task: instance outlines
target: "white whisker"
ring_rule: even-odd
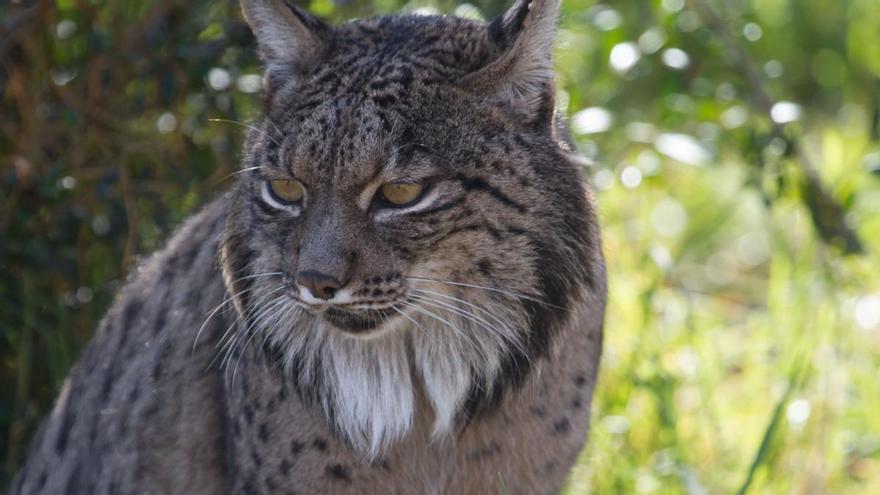
[[[265,322],[270,319],[271,312],[276,311],[279,306],[283,304],[284,298],[276,298],[273,303],[264,310],[262,315],[258,317],[245,334],[247,336],[238,347],[238,355],[235,366],[233,368],[231,383],[234,385],[238,367],[244,354],[247,350],[248,346],[257,334],[261,333],[261,329],[265,328]],[[227,372],[231,360],[227,362]],[[239,338],[239,343],[243,340]]]
[[[479,323],[499,337],[516,346],[521,352],[526,353],[519,338],[516,338],[519,333],[507,322],[503,321],[495,315],[488,311],[473,304],[456,297],[438,292],[416,288],[412,287],[413,291],[427,294],[455,301],[474,309],[491,318],[499,324],[504,331],[491,324],[487,321],[470,312],[466,312],[463,308],[455,307],[455,309],[468,314],[461,315],[470,318],[479,318]],[[416,295],[418,297],[446,306],[448,304],[441,301]]]
[[[474,288],[504,294],[515,298],[528,300],[542,304],[551,307],[559,309],[564,309],[559,306],[549,303],[533,296],[532,296],[498,288],[460,282],[456,282],[430,278],[407,276],[404,278],[420,281],[426,281],[446,284],[450,285]]]
[[[241,324],[240,318],[235,318],[215,345],[217,351],[215,355],[209,363],[208,367],[212,366],[218,357],[223,356],[219,367],[223,369],[223,363],[229,355],[229,352],[236,346],[235,342],[241,338],[238,332],[234,332],[233,329]],[[255,314],[261,311],[261,307],[265,302],[269,302],[272,295],[285,287],[282,286],[263,294],[258,295],[253,302],[255,310]]]
[[[231,383],[234,383],[238,365],[240,364],[243,353],[246,351],[248,345],[253,338],[260,330],[268,315],[280,305],[286,303],[286,298],[283,296],[278,298],[273,299],[271,303],[267,303],[261,311],[259,316],[255,317],[254,320],[245,332],[243,333],[246,337],[239,338],[236,345],[238,352],[238,356],[233,371]],[[226,362],[226,367],[227,373],[231,359]],[[233,350],[231,354],[236,353]]]
[[[193,343],[191,353],[194,353],[200,336],[203,330],[214,315],[220,311],[225,306],[236,298],[252,290],[252,288],[246,289],[228,297],[208,313],[205,319],[197,331]]]
[[[401,304],[403,304],[414,309],[414,310],[432,318],[444,324],[481,354],[485,352],[474,342],[473,337],[466,334],[455,325],[431,311],[430,311],[422,306],[410,303],[406,301],[402,301]]]
[[[254,289],[252,287],[238,292],[238,293],[231,295],[213,309],[209,311],[204,321],[196,333],[193,343],[192,352],[195,351],[199,338],[202,332],[208,323],[225,305],[244,294]],[[274,275],[283,275],[283,272],[270,272],[266,273],[258,274],[239,278],[234,283],[243,280],[262,277],[266,277]]]
[[[285,288],[282,286],[266,293],[260,294],[253,300],[254,308],[257,308],[265,302],[268,297],[279,291]],[[217,347],[223,346],[225,341],[230,334],[230,331],[234,325],[230,325],[215,345],[215,349]]]
[[[232,282],[233,284],[240,281],[257,278],[278,275],[284,275],[284,272],[277,271],[275,272],[268,272],[250,275],[241,277],[237,279]]]
[[[508,335],[494,327],[484,320],[460,308],[444,302],[429,299],[419,296],[413,295],[412,297],[419,302],[441,310],[445,310],[456,315],[473,322],[492,333],[494,335],[514,346],[522,353],[526,354],[521,342],[512,335]]]
[[[280,147],[283,144],[266,132],[266,130],[258,128],[256,126],[239,121],[227,119],[217,118],[210,118],[206,121],[214,123],[227,123],[241,126],[242,127],[256,132],[272,141]]]

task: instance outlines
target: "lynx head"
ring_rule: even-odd
[[[572,306],[598,280],[601,267],[597,235],[577,164],[556,132],[551,47],[559,0],[521,0],[501,17],[487,24],[453,17],[389,16],[331,26],[280,0],[242,0],[243,11],[256,36],[265,65],[265,107],[247,141],[242,175],[234,193],[222,249],[224,277],[240,318],[237,342],[261,342],[269,357],[280,361],[303,400],[314,405],[350,444],[373,456],[409,430],[415,412],[416,394],[424,394],[433,409],[435,435],[447,434],[456,423],[491,411],[545,357],[555,330],[565,322]]]

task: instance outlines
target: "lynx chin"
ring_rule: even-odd
[[[264,108],[249,132],[236,185],[187,221],[162,250],[148,259],[120,293],[69,376],[56,403],[33,442],[26,465],[13,482],[11,493],[369,493],[555,493],[587,438],[590,406],[601,352],[606,283],[594,203],[560,117],[556,113],[552,48],[559,0],[521,0],[490,23],[452,17],[397,15],[330,25],[281,0],[242,0],[243,13],[254,32],[264,65]]]

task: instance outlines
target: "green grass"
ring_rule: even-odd
[[[663,160],[659,176],[649,177],[635,189],[624,188],[619,181],[599,195],[611,283],[604,359],[593,414],[592,440],[572,473],[566,493],[759,494],[815,493],[880,494],[880,325],[870,317],[870,296],[880,294],[880,262],[876,255],[880,233],[880,179],[865,173],[858,158],[871,146],[864,135],[829,124],[820,134],[808,136],[816,159],[827,165],[824,178],[836,189],[849,188],[861,197],[849,215],[869,249],[867,255],[846,257],[817,241],[807,212],[797,197],[779,197],[768,210],[754,189],[745,184],[745,165],[734,160],[698,168]],[[688,221],[675,236],[658,221],[672,200],[681,205]]]

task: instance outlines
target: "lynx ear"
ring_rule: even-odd
[[[476,93],[497,95],[516,109],[523,111],[533,118],[543,115],[545,110],[549,110],[548,118],[552,118],[554,90],[554,72],[552,58],[552,49],[559,9],[559,0],[517,0],[516,4],[502,16],[495,19],[488,26],[489,39],[497,47],[499,54],[485,66],[463,78],[461,82],[467,89]]]
[[[261,55],[266,65],[264,83],[270,91],[281,87],[317,65],[328,49],[332,39],[332,28],[317,18],[283,0],[240,0],[244,16],[254,33],[258,43]]]

